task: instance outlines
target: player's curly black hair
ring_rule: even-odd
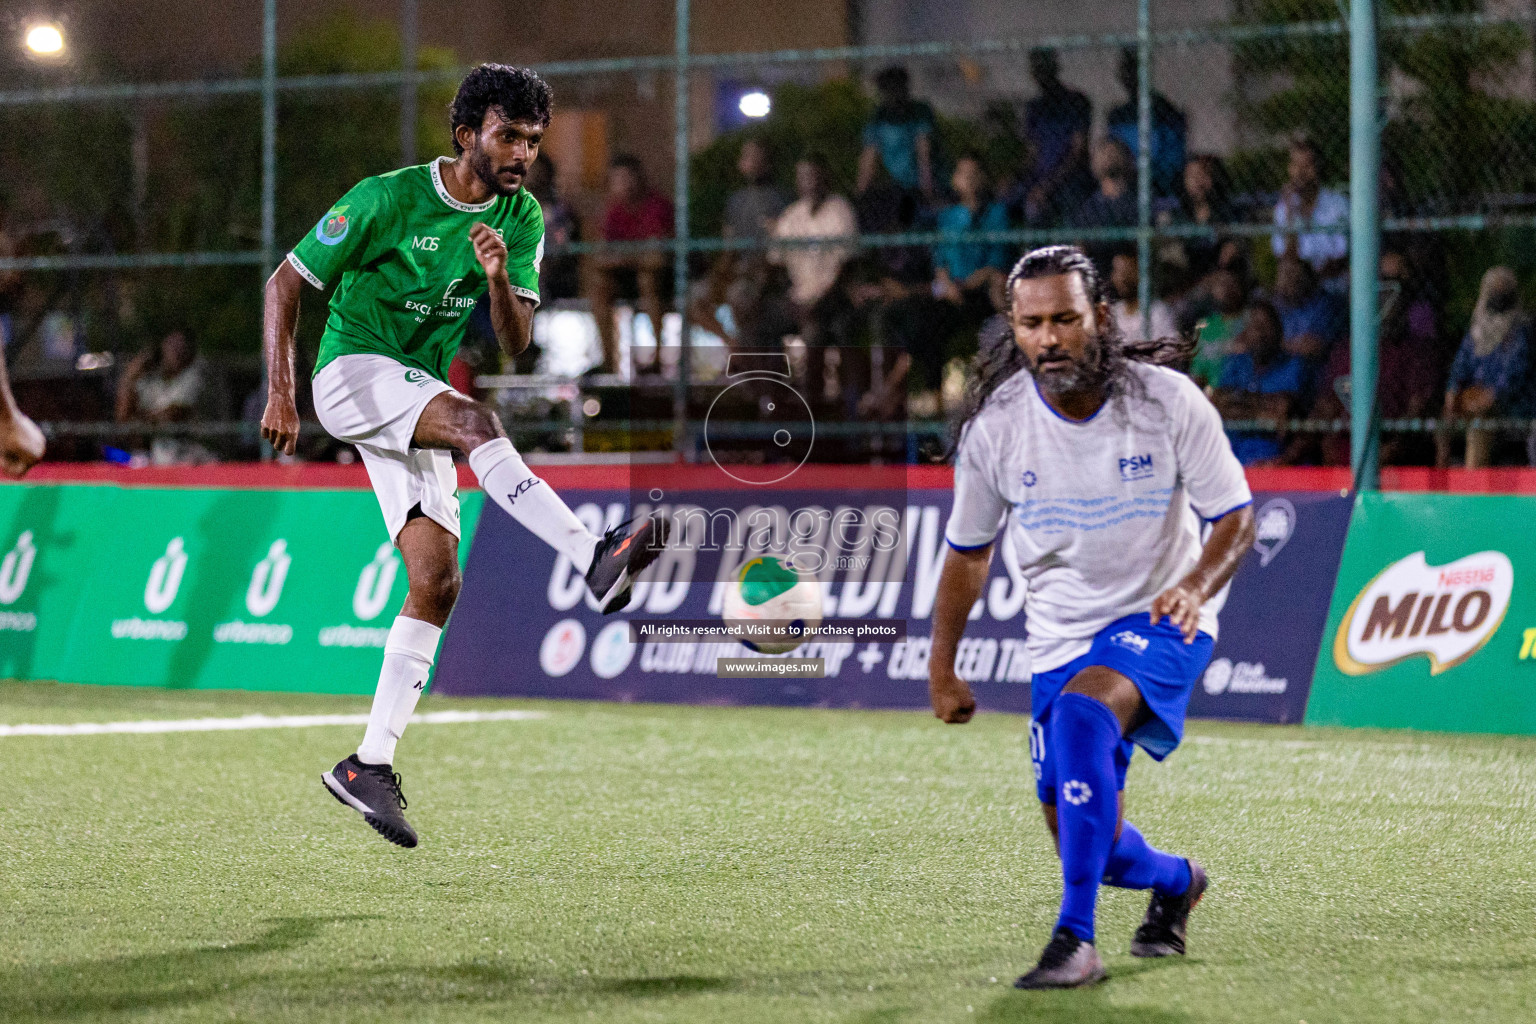
[[[553,96],[551,86],[532,70],[494,63],[486,63],[475,68],[464,78],[450,107],[450,129],[454,134],[453,146],[456,154],[462,154],[463,148],[458,141],[456,131],[459,126],[467,126],[479,133],[488,110],[495,108],[509,121],[526,120],[546,128],[551,119]]]
[[[1195,336],[1126,342],[1114,317],[1107,317],[1100,325],[1094,363],[1089,369],[1092,379],[1104,384],[1107,402],[1125,394],[1142,394],[1143,383],[1126,369],[1130,360],[1186,370],[1192,360],[1197,340]],[[964,430],[1000,385],[1028,366],[1006,314],[990,318],[980,330],[979,348],[968,383],[962,414],[955,428],[949,454],[952,458]],[[1031,250],[1015,264],[1006,281],[1005,294],[1011,298],[1016,284],[1022,280],[1076,273],[1081,277],[1089,303],[1096,307],[1110,302],[1109,287],[1090,258],[1077,246],[1055,245]]]

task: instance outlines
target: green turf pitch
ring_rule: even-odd
[[[1190,957],[1143,963],[1126,953],[1145,895],[1106,889],[1099,928],[1111,980],[1092,992],[1016,993],[1009,986],[1047,939],[1059,893],[1058,871],[1036,809],[1022,718],[984,715],[966,727],[945,727],[920,714],[428,700],[422,709],[532,707],[549,713],[543,720],[416,726],[405,736],[400,763],[421,848],[391,848],[323,791],[317,776],[357,743],[357,726],[219,733],[0,738],[0,1020],[297,1022],[542,1021],[800,1022],[1059,1021],[1136,1024],[1219,1021],[1329,1022],[1532,1021],[1536,1006],[1536,740],[1194,724],[1190,741],[1163,766],[1137,755],[1128,792],[1130,815],[1156,844],[1201,857],[1214,885],[1192,921]],[[0,722],[66,722],[365,710],[359,699],[0,684]]]

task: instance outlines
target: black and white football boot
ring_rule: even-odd
[[[1098,983],[1106,977],[1106,969],[1093,943],[1081,940],[1068,928],[1058,927],[1042,953],[1037,966],[1014,982],[1014,987],[1021,989],[1058,989],[1082,987]]]
[[[362,814],[365,821],[387,840],[401,847],[414,848],[418,842],[417,834],[402,814],[407,804],[400,785],[400,775],[394,772],[389,764],[368,764],[361,762],[354,753],[321,776],[328,791],[340,802]]]
[[[1177,896],[1162,896],[1153,891],[1144,920],[1135,933],[1130,948],[1131,954],[1138,957],[1151,958],[1185,954],[1188,917],[1208,888],[1208,875],[1197,862],[1188,859],[1191,881],[1186,892]]]
[[[671,522],[659,513],[652,513],[638,520],[630,520],[608,530],[600,540],[595,550],[592,563],[585,575],[586,583],[605,615],[623,610],[629,603],[634,579],[657,558],[665,547],[670,534]]]

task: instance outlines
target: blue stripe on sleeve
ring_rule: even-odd
[[[1250,507],[1253,503],[1251,498],[1249,500],[1239,504],[1214,517],[1205,518],[1204,521],[1209,524],[1213,524],[1233,513],[1243,508]]]

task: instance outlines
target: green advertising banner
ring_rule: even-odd
[[[1469,732],[1536,733],[1536,528],[1536,497],[1465,496],[1434,494],[1362,494],[1352,517],[1305,719],[1308,724],[1387,727]]]
[[[150,489],[46,484],[0,488],[0,546],[0,670],[5,676],[106,684],[371,694],[388,628],[406,593],[407,579],[371,492]],[[476,491],[463,495],[463,528],[471,536],[484,496]]]

